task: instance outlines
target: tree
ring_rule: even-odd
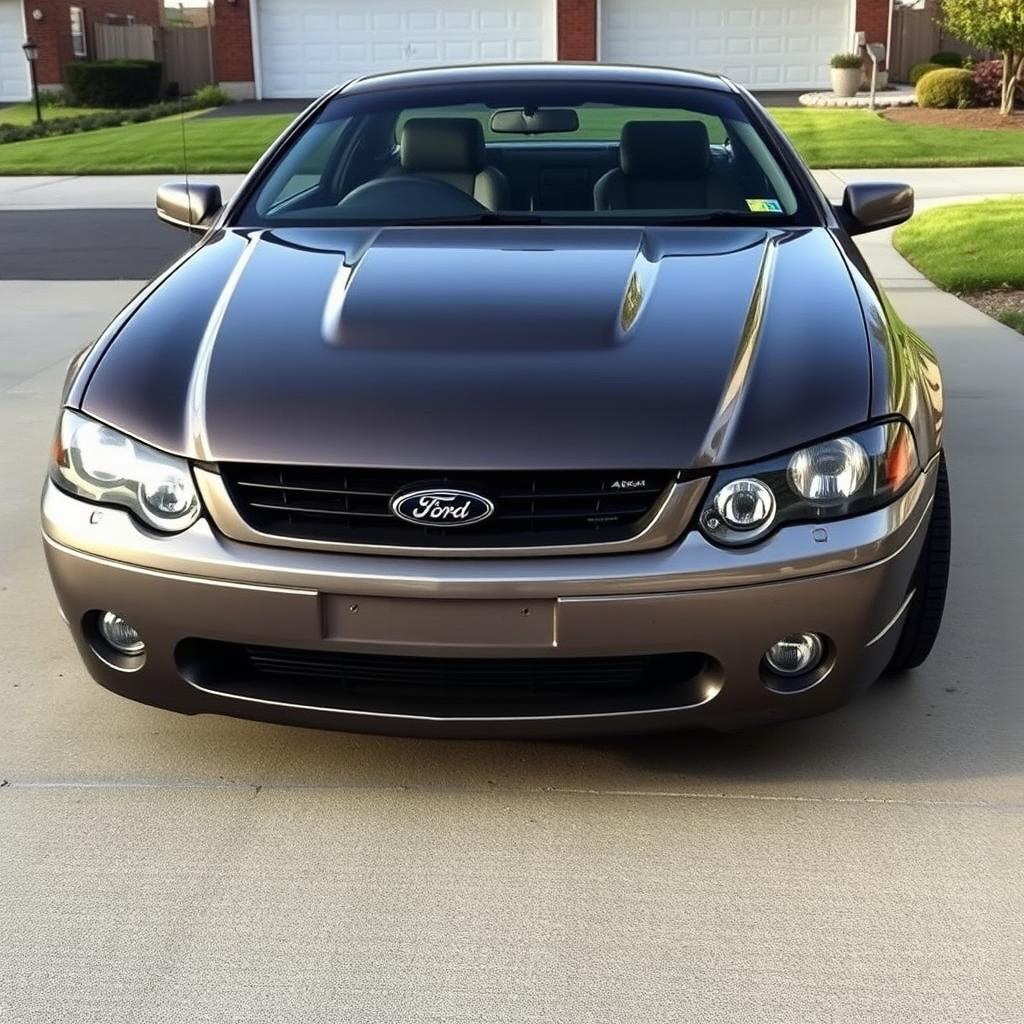
[[[1003,71],[1001,113],[1007,115],[1013,112],[1017,83],[1024,80],[1024,0],[943,0],[942,19],[945,29],[953,35],[978,47],[1000,51],[1003,56]]]

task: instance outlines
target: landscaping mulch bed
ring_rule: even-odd
[[[988,315],[1024,333],[1024,290],[1008,289],[998,289],[989,291],[966,294],[960,297]]]
[[[982,129],[1010,131],[1024,130],[1024,111],[1018,111],[1007,117],[1002,116],[997,108],[941,109],[931,108],[904,107],[890,109],[883,112],[882,117],[894,122],[935,126],[949,128]]]

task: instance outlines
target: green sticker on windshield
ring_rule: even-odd
[[[779,201],[774,199],[747,199],[746,202],[750,211],[756,213],[773,213],[782,214],[784,211]]]

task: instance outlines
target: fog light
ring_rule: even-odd
[[[824,653],[824,645],[820,636],[813,633],[801,633],[788,636],[772,645],[765,654],[765,662],[772,672],[780,676],[789,677],[802,675],[813,670],[821,663]]]
[[[137,630],[128,622],[116,614],[108,611],[99,618],[99,631],[104,640],[119,653],[126,655],[137,655],[142,653],[145,646]]]

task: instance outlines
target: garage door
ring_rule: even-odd
[[[493,61],[554,60],[556,53],[555,0],[519,0],[510,3],[497,0],[270,0],[258,0],[258,47],[263,96],[270,97],[312,97],[356,75],[410,67]]]
[[[834,53],[851,48],[851,0],[787,0],[783,2],[743,0],[601,0],[600,56],[604,61],[678,67],[723,74],[751,88],[804,89],[826,87],[829,81],[829,59]]]
[[[30,97],[30,89],[26,62],[21,47],[25,37],[21,0],[0,0],[0,102],[22,101]]]

